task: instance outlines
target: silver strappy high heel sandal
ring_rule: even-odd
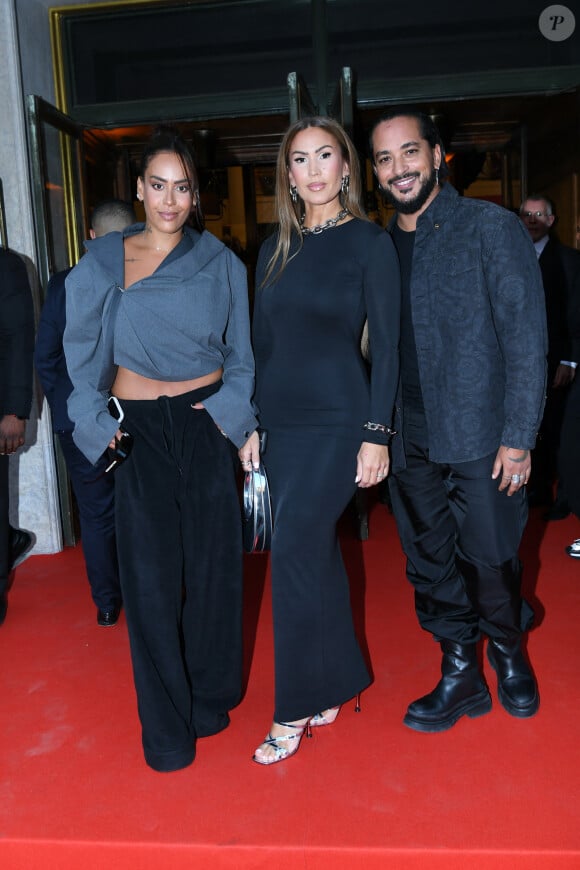
[[[333,724],[337,717],[340,710],[340,706],[330,708],[315,714],[310,720],[310,727],[319,727]],[[361,712],[360,701],[360,693],[358,693],[356,697],[355,706],[355,712]]]
[[[310,721],[307,719],[303,725],[299,725],[284,722],[274,723],[283,727],[294,729],[296,733],[292,733],[287,735],[273,736],[270,732],[258,748],[259,749],[263,746],[269,746],[274,749],[274,753],[264,757],[257,756],[257,750],[253,757],[254,761],[265,766],[279,762],[288,758],[297,752],[304,732],[309,737],[311,736],[310,725]]]
[[[319,727],[332,724],[336,719],[340,710],[340,706],[333,707],[316,714],[310,719],[310,727]]]

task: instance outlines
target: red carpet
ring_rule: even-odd
[[[495,706],[489,715],[474,720],[463,718],[451,731],[433,736],[406,730],[401,721],[408,701],[431,689],[438,678],[439,648],[417,627],[394,524],[381,504],[372,508],[370,541],[360,545],[345,526],[344,547],[352,582],[357,621],[367,643],[375,681],[363,697],[362,714],[345,707],[334,726],[317,730],[290,761],[267,769],[250,762],[253,751],[270,724],[272,704],[272,640],[265,556],[247,557],[247,692],[225,733],[199,741],[197,759],[191,768],[172,774],[156,774],[143,763],[124,619],[114,628],[97,627],[79,548],[54,556],[32,556],[17,569],[6,622],[0,630],[0,867],[4,870],[130,870],[181,870],[185,868],[333,868],[403,868],[486,868],[580,868],[579,658],[580,564],[565,555],[564,546],[580,533],[575,518],[545,526],[533,515],[523,544],[527,589],[538,611],[539,624],[530,636],[529,651],[539,679],[542,701],[539,714],[531,720],[514,720],[498,704],[494,673],[485,665]]]

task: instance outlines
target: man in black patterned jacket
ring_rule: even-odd
[[[532,244],[517,216],[491,203],[460,197],[451,185],[442,183],[447,171],[440,135],[429,117],[415,111],[395,110],[378,120],[371,134],[373,164],[382,192],[398,212],[389,228],[398,251],[402,276],[401,365],[401,437],[393,447],[392,505],[407,562],[407,575],[415,589],[415,607],[420,624],[442,645],[442,678],[432,692],[409,705],[404,721],[409,728],[426,732],[446,731],[463,715],[475,717],[491,710],[491,699],[478,663],[477,644],[483,634],[489,638],[488,657],[497,674],[500,701],[510,714],[524,718],[536,713],[540,701],[536,681],[522,650],[522,638],[534,615],[521,595],[521,565],[517,554],[527,517],[526,485],[531,471],[530,455],[542,417],[546,373],[546,317],[541,278]]]

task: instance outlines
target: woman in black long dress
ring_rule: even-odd
[[[306,726],[333,723],[340,705],[369,685],[370,678],[353,629],[348,585],[335,525],[358,487],[370,487],[385,478],[389,467],[388,451],[398,376],[399,268],[393,245],[386,231],[367,220],[360,206],[361,183],[356,152],[344,130],[330,118],[312,117],[296,122],[285,134],[278,157],[276,200],[279,230],[262,245],[258,261],[253,335],[256,364],[256,400],[261,424],[268,432],[266,463],[270,480],[275,525],[271,549],[276,691],[274,722],[253,759],[264,766],[294,755]],[[359,347],[366,318],[373,361],[370,380]],[[244,467],[258,454],[254,437],[239,453]]]

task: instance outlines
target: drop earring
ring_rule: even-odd
[[[298,197],[297,188],[298,187],[290,185],[290,193],[293,204],[298,202]]]
[[[350,175],[346,175],[342,177],[341,186],[341,192],[343,196],[347,195],[349,191],[350,181]]]
[[[439,184],[439,167],[437,167],[435,171],[435,183],[437,187]]]

